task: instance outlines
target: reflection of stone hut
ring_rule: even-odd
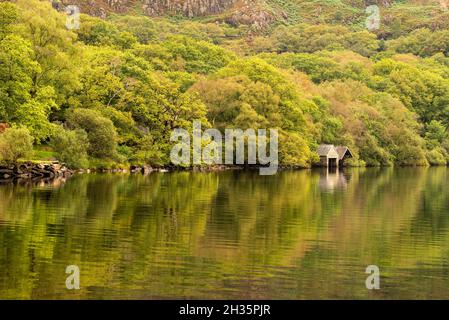
[[[339,189],[345,189],[347,186],[347,180],[346,178],[341,171],[337,170],[329,170],[325,169],[327,170],[321,170],[320,175],[320,177],[318,185],[321,190],[326,191],[331,191]]]
[[[319,165],[323,167],[336,167],[343,166],[345,159],[353,157],[350,151],[347,146],[336,146],[327,144],[323,144],[318,147],[317,152],[320,158]]]

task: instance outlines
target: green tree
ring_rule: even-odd
[[[12,3],[8,2],[4,2],[0,3],[0,39],[2,39],[8,34],[12,31],[11,28],[14,24],[18,22],[19,15],[19,11],[16,5]]]
[[[55,132],[51,139],[50,143],[54,149],[57,155],[57,159],[67,164],[68,167],[73,168],[84,168],[88,166],[88,156],[87,152],[89,148],[89,141],[87,133],[81,129],[69,130],[59,127]]]
[[[379,88],[391,93],[398,98],[411,110],[415,111],[420,117],[422,122],[428,123],[432,120],[437,120],[442,121],[445,125],[449,124],[448,120],[449,110],[449,80],[445,79],[439,75],[425,70],[421,70],[413,66],[408,65],[402,62],[397,62],[390,59],[384,59],[374,65],[374,74],[385,78],[387,81],[383,83],[384,88]]]
[[[136,37],[132,33],[125,31],[120,31],[116,24],[86,15],[82,15],[82,23],[79,30],[77,30],[80,40],[89,45],[104,46],[112,46],[121,49],[130,49],[137,41]]]
[[[278,52],[293,52],[297,53],[301,52],[310,53],[323,50],[340,50],[346,48],[365,56],[371,56],[378,50],[379,45],[375,35],[365,31],[355,32],[351,32],[347,27],[339,25],[316,25],[300,24],[291,26],[280,26],[273,32],[272,37]]]
[[[69,128],[76,129],[83,129],[87,134],[89,142],[88,154],[93,157],[100,158],[108,158],[113,159],[117,156],[116,152],[117,142],[116,143],[117,135],[116,130],[111,120],[104,117],[97,111],[89,109],[77,108],[69,112],[67,116],[67,123]]]
[[[3,133],[0,134],[0,162],[4,162],[9,163],[15,162],[21,158],[26,158],[31,156],[33,151],[33,138],[30,134],[28,129],[23,127],[13,127],[8,129]]]
[[[426,126],[425,138],[430,149],[431,148],[436,147],[448,139],[448,135],[446,129],[443,124],[439,121],[435,120],[431,120]]]
[[[164,47],[167,48],[174,58],[181,57],[185,62],[185,70],[189,72],[203,73],[205,74],[213,72],[226,65],[235,58],[235,55],[228,51],[205,41],[200,41],[184,36],[169,37],[169,38],[163,42]]]
[[[442,165],[446,164],[449,159],[449,149],[446,147],[449,146],[449,138],[445,126],[439,121],[433,120],[426,125],[424,135],[428,151],[427,154],[427,158],[430,164],[435,165]]]
[[[0,41],[0,119],[7,122],[23,125],[29,128],[31,133],[37,142],[44,140],[51,134],[52,126],[48,119],[52,110],[57,108],[55,101],[55,92],[52,86],[41,87],[36,89],[33,85],[32,75],[40,70],[38,63],[32,59],[33,53],[29,42],[18,36],[13,35],[9,35]]]
[[[32,58],[33,52],[31,48],[31,43],[16,35],[9,35],[0,41],[0,116],[4,121],[13,122],[17,120],[16,110],[22,105],[31,100],[32,80],[31,75],[39,70],[39,66]]]

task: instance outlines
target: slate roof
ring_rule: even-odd
[[[348,156],[352,158],[352,154],[349,149],[348,147],[344,146],[337,146],[336,149],[339,156],[339,161],[340,159],[341,161],[348,152]]]
[[[323,144],[318,146],[317,152],[320,157],[322,156],[326,156],[327,157],[331,151],[333,151],[338,154],[339,161],[340,160],[342,160],[347,154],[347,156],[352,158],[353,157],[348,147],[344,146],[336,146],[329,144]]]
[[[335,148],[334,145],[329,145],[323,144],[318,146],[317,152],[319,156],[327,156],[331,150]]]

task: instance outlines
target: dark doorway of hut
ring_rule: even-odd
[[[329,161],[328,163],[328,167],[331,168],[336,168],[338,167],[338,163],[336,158],[332,158],[327,161]]]

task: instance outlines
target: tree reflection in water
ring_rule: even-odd
[[[449,268],[448,174],[446,168],[389,168],[384,169],[346,169],[342,172],[324,174],[318,170],[284,171],[274,176],[259,176],[257,172],[179,173],[141,175],[78,175],[65,182],[53,184],[0,184],[0,298],[277,298],[448,298]],[[365,289],[365,267],[371,264],[379,265],[381,273],[381,290],[374,292]],[[79,265],[81,272],[81,290],[70,291],[65,288],[66,265]]]

